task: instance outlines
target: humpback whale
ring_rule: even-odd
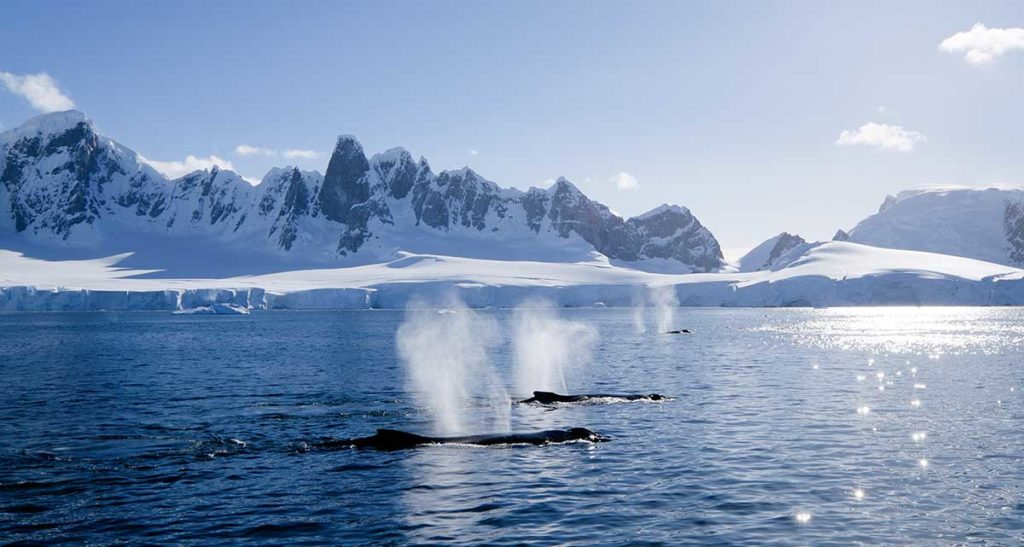
[[[549,430],[531,433],[507,434],[493,434],[449,437],[438,437],[424,436],[392,429],[378,429],[375,435],[367,437],[348,439],[329,439],[316,444],[315,448],[326,449],[357,448],[369,448],[386,451],[408,449],[426,445],[440,445],[444,444],[488,446],[528,444],[536,446],[576,441],[599,442],[610,441],[609,437],[603,436],[585,428],[578,427],[564,430]]]
[[[678,329],[676,330],[670,330],[665,332],[664,334],[692,334],[692,332],[688,329]]]
[[[533,403],[543,404],[566,403],[582,403],[600,400],[625,401],[664,401],[666,397],[657,393],[649,394],[589,394],[563,395],[555,393],[542,391],[534,391],[531,398],[519,401],[526,404]]]

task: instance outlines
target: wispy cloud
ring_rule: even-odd
[[[197,170],[202,170],[209,169],[216,166],[222,169],[231,170],[235,169],[231,161],[212,155],[205,157],[199,157],[192,155],[188,155],[184,160],[178,161],[163,161],[140,158],[145,162],[164,175],[172,179],[183,176]]]
[[[283,152],[283,156],[288,159],[315,159],[321,156],[319,153],[313,150],[295,149],[288,149]]]
[[[478,155],[478,151],[474,149],[469,151],[469,154],[473,156],[477,156]]]
[[[271,156],[277,155],[274,150],[266,148],[253,146],[246,144],[241,144],[235,147],[235,153],[239,155],[246,156],[258,155]]]
[[[631,190],[636,188],[638,184],[638,181],[636,177],[626,172],[620,172],[609,179],[609,181],[614,183],[619,190]]]
[[[1010,51],[1016,49],[1024,50],[1024,28],[990,28],[978,22],[970,30],[959,32],[943,40],[939,46],[941,50],[952,53],[964,52],[966,60],[972,64],[987,64]]]
[[[26,99],[33,108],[45,113],[72,109],[76,106],[73,101],[59,89],[57,82],[46,73],[19,75],[0,71],[0,80],[9,91]]]
[[[321,153],[313,150],[301,149],[288,149],[281,151],[264,147],[254,146],[246,144],[239,144],[234,150],[237,155],[244,156],[264,156],[273,157],[282,156],[288,159],[316,159],[321,157]]]
[[[891,150],[903,152],[912,152],[917,144],[926,141],[926,137],[921,133],[905,129],[899,126],[869,122],[854,130],[843,130],[834,144],[841,146],[865,146],[877,148],[881,150]]]

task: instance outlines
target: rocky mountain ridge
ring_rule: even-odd
[[[640,216],[624,219],[590,198],[563,177],[547,189],[532,188],[526,191],[500,187],[468,168],[434,173],[425,159],[416,160],[401,147],[368,158],[356,138],[344,134],[338,139],[324,175],[291,167],[273,169],[254,187],[234,172],[215,168],[168,180],[130,149],[98,133],[91,121],[79,111],[43,115],[0,135],[0,231],[53,246],[107,248],[128,234],[199,237],[256,253],[268,253],[286,260],[293,256],[335,265],[357,257],[363,262],[393,258],[398,251],[431,252],[504,259],[531,258],[572,261],[595,251],[615,261],[673,266],[677,271],[715,271],[723,265],[719,243],[687,208],[665,205]]]

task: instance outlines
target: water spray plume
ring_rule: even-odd
[[[673,328],[674,324],[675,312],[679,305],[674,286],[668,285],[657,287],[651,287],[648,296],[649,301],[655,311],[657,324],[657,333],[665,333]]]
[[[561,318],[551,302],[540,299],[533,299],[525,302],[516,308],[514,316],[514,330],[513,345],[516,375],[515,386],[518,394],[526,395],[536,391],[554,391],[564,393],[568,391],[569,383],[567,377],[572,370],[584,366],[591,361],[597,334],[594,328],[584,323]]]
[[[468,433],[471,427],[486,427],[490,431],[509,431],[509,396],[490,363],[489,352],[500,340],[495,319],[468,309],[457,297],[451,296],[441,301],[441,307],[424,301],[412,302],[406,312],[406,318],[397,333],[398,353],[405,366],[408,390],[412,393],[418,404],[430,413],[436,434],[451,435]],[[487,423],[469,423],[468,416]],[[488,411],[481,412],[481,406]]]
[[[634,296],[632,304],[633,308],[632,318],[635,331],[638,334],[642,334],[647,332],[647,329],[645,316],[647,303],[646,302],[643,293],[638,292]]]

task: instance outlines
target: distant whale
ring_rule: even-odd
[[[360,448],[370,448],[380,450],[397,450],[408,449],[426,445],[464,445],[487,446],[512,445],[544,445],[577,441],[598,442],[610,441],[609,437],[603,436],[585,428],[578,427],[564,430],[550,430],[531,433],[509,434],[495,434],[448,437],[436,437],[424,436],[392,429],[378,429],[375,435],[368,437],[348,439],[329,439],[315,445],[316,448],[325,449]]]
[[[544,404],[565,403],[575,403],[594,402],[602,400],[607,400],[615,402],[622,401],[664,401],[666,397],[659,394],[589,394],[563,395],[551,392],[539,391],[534,391],[531,398],[519,401],[519,403],[527,404],[532,403]]]
[[[662,334],[692,334],[692,332],[688,329],[678,329],[676,330],[670,330]]]

